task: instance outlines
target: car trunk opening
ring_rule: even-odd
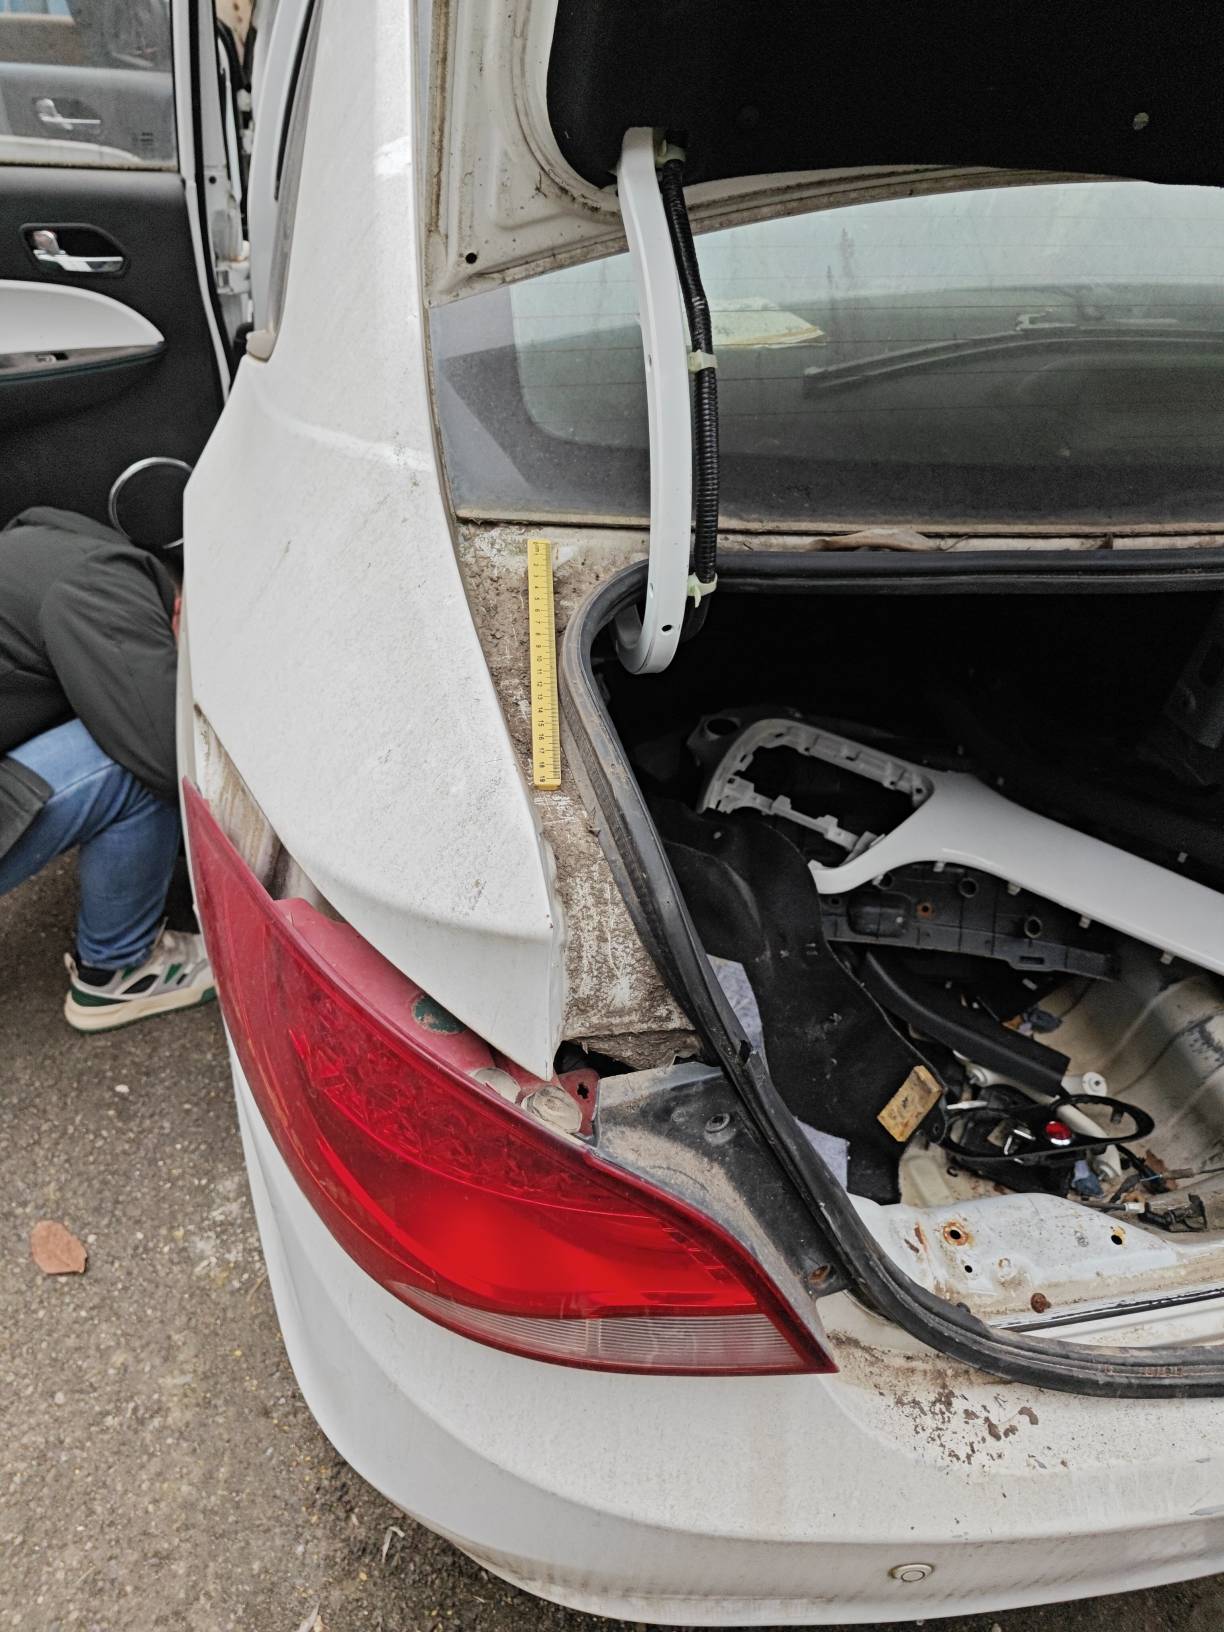
[[[877,1308],[928,1342],[1012,1375],[1104,1391],[1224,1387],[1224,1373],[1208,1342],[1192,1350],[1084,1348],[1029,1330],[1198,1302],[1224,1290],[1224,935],[1214,893],[1224,882],[1224,714],[1216,718],[1224,660],[1220,564],[1213,558],[1107,551],[1087,562],[1043,552],[915,562],[869,551],[847,559],[766,553],[727,557],[705,627],[661,676],[629,676],[613,654],[609,621],[641,592],[642,568],[630,569],[592,595],[565,635],[562,696],[575,766],[636,923],[675,992],[843,1254],[851,1284]],[[920,817],[931,836],[898,845]],[[1128,1368],[1146,1353],[1146,1383]]]

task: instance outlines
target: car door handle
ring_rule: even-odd
[[[49,229],[37,229],[30,234],[30,240],[35,260],[42,264],[53,265],[66,272],[100,275],[118,273],[124,268],[125,258],[122,254],[78,255],[67,252],[60,245],[56,231]]]
[[[44,126],[61,131],[86,130],[100,130],[102,125],[101,117],[68,117],[60,113],[53,99],[49,97],[37,98],[34,104],[35,112],[39,120]]]

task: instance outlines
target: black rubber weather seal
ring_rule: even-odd
[[[888,1257],[863,1224],[844,1189],[803,1134],[714,979],[648,809],[600,692],[590,657],[595,639],[623,607],[639,603],[646,583],[644,563],[626,569],[591,592],[569,623],[562,646],[561,697],[563,716],[579,763],[573,767],[593,804],[601,844],[640,934],[672,991],[718,1059],[757,1128],[825,1234],[829,1248],[854,1293],[869,1307],[933,1350],[1004,1379],[1066,1392],[1103,1397],[1162,1398],[1224,1395],[1224,1347],[1100,1348],[1036,1339],[990,1327],[968,1311],[922,1288]],[[809,574],[794,556],[755,556],[722,562],[722,584],[751,592],[789,581],[839,575],[860,587],[873,573],[841,566],[830,572],[828,557],[809,557]],[[1053,552],[1040,563],[1026,562],[1030,571],[1066,581],[1082,571],[1082,562],[1054,561]],[[1132,559],[1127,566],[1138,587],[1156,561]],[[981,560],[960,564],[961,588],[983,573]],[[1199,581],[1220,581],[1220,566],[1214,562]],[[986,581],[1008,575],[987,564]],[[1174,572],[1183,588],[1192,574]],[[936,571],[947,581],[946,559]]]

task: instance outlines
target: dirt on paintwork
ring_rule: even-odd
[[[686,1017],[673,1000],[636,931],[600,847],[597,830],[582,801],[563,742],[562,786],[556,791],[531,790],[534,804],[555,864],[557,888],[566,917],[566,1000],[564,1035],[641,1068],[670,1063],[678,1054],[696,1052],[697,1043]],[[463,528],[458,557],[476,626],[517,754],[529,786],[532,774],[526,562],[527,528]],[[643,554],[646,540],[639,534],[550,530],[554,560],[554,592],[558,635],[564,630],[576,606],[598,582]]]
[[[872,1392],[912,1440],[951,1465],[964,1467],[1004,1460],[1000,1447],[1039,1426],[1039,1414],[1031,1404],[1014,1402],[1014,1385],[1004,1385],[989,1374],[945,1358],[932,1351],[906,1352],[869,1343],[853,1332],[830,1329],[830,1339],[845,1383]],[[1034,1463],[1047,1468],[1055,1451],[1034,1439]]]
[[[558,892],[567,918],[565,1034],[642,1068],[664,1064],[696,1047],[689,1022],[668,992],[637,934],[604,859],[570,767],[566,766],[557,792],[532,791],[542,830],[555,860]],[[526,544],[532,534],[545,533],[553,543],[557,635],[562,634],[579,602],[599,583],[648,552],[648,535],[634,526],[567,527],[464,523],[459,527],[458,558],[479,636],[525,777],[530,785],[532,764],[527,629]],[[890,549],[909,553],[1040,548],[1078,550],[1108,548],[1112,541],[1106,536],[1006,538],[927,534],[900,527],[879,527],[848,533],[808,536],[799,534],[725,533],[719,547],[727,555],[774,550],[798,553]],[[1205,542],[1182,538],[1165,543]]]

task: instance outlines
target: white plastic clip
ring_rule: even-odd
[[[676,161],[683,164],[686,160],[686,153],[684,149],[662,137],[655,145],[654,156],[656,168],[662,168],[666,163]]]
[[[708,582],[699,580],[695,573],[688,577],[686,589],[686,598],[692,600],[694,606],[699,606],[701,601],[716,590],[718,583],[717,574]]]
[[[688,353],[688,367],[690,372],[695,374],[707,369],[717,369],[717,357],[712,353],[697,350],[693,350]]]

